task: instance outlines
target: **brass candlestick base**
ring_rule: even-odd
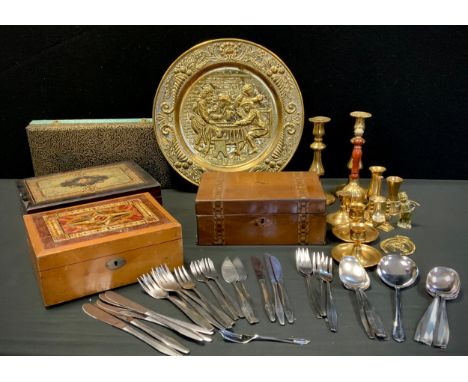
[[[313,130],[314,142],[310,146],[314,152],[313,160],[309,172],[315,172],[320,177],[324,175],[325,171],[323,166],[321,156],[321,152],[327,147],[323,142],[323,137],[325,134],[325,130],[324,125],[330,121],[330,118],[325,116],[316,116],[308,119],[314,124]],[[326,192],[325,194],[326,198],[326,204],[330,205],[334,203],[336,199],[335,196],[330,193]]]
[[[344,224],[348,224],[350,221],[348,214],[348,207],[351,200],[351,196],[341,191],[336,193],[340,201],[340,210],[336,212],[327,215],[326,219],[328,224],[335,226]]]
[[[355,242],[351,237],[351,230],[349,224],[344,224],[342,225],[336,226],[332,228],[332,233],[339,239],[346,242]],[[365,234],[365,238],[360,242],[365,243],[369,243],[378,239],[379,235],[379,231],[375,228],[369,223],[365,223],[366,227]]]
[[[364,244],[358,245],[354,243],[342,243],[333,248],[331,252],[331,256],[337,261],[340,262],[343,257],[348,256],[352,256],[356,257],[362,266],[366,268],[371,267],[377,265],[380,261],[382,257],[380,251],[368,245]]]

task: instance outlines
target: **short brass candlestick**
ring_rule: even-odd
[[[399,214],[399,207],[400,203],[398,197],[399,189],[403,181],[402,177],[394,176],[387,177],[388,193],[387,204],[388,208],[387,212],[390,216],[394,216]]]
[[[379,237],[379,233],[377,229],[372,226],[372,224],[366,223],[363,219],[366,206],[365,204],[358,202],[351,202],[349,206],[349,210],[348,215],[351,223],[336,226],[332,228],[332,232],[337,238],[346,242],[350,242],[355,241],[351,238],[352,234],[351,225],[358,223],[363,223],[366,227],[364,232],[365,238],[361,239],[363,243],[371,242],[375,240]]]
[[[350,221],[348,214],[348,208],[351,201],[351,195],[343,192],[343,191],[336,192],[340,202],[340,209],[334,213],[328,214],[326,219],[328,223],[332,226],[336,226],[346,224],[348,224]]]
[[[308,119],[313,123],[313,128],[314,142],[310,146],[314,152],[313,160],[309,171],[314,172],[320,177],[324,175],[325,171],[322,163],[321,152],[327,147],[323,142],[323,137],[325,134],[325,129],[324,127],[325,123],[329,122],[331,118],[324,116],[316,116]],[[333,204],[335,202],[335,198],[331,193],[326,192],[326,204],[329,205]]]
[[[354,111],[350,113],[350,116],[356,118],[354,128],[354,134],[355,138],[358,137],[362,137],[364,133],[365,129],[365,119],[372,117],[372,114],[368,113],[369,112],[358,111]],[[351,169],[352,167],[352,157],[351,157],[348,163],[348,168]],[[359,169],[363,168],[362,162],[360,159],[359,164]]]

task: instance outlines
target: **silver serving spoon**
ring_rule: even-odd
[[[447,347],[449,340],[449,327],[446,306],[446,300],[451,300],[457,298],[461,286],[461,282],[458,273],[453,269],[446,267],[435,267],[428,273],[426,281],[426,291],[435,298],[420,321],[416,330],[414,339],[425,344],[445,348]]]
[[[271,341],[301,345],[304,345],[310,343],[310,340],[305,339],[291,338],[284,339],[273,337],[263,336],[256,334],[251,335],[235,333],[231,331],[223,329],[223,330],[218,331],[225,340],[232,342],[245,344],[255,340]]]
[[[393,339],[398,342],[404,342],[406,338],[401,318],[401,288],[405,288],[413,284],[417,279],[419,272],[415,262],[411,258],[397,254],[390,254],[383,257],[380,261],[377,267],[377,272],[383,282],[389,286],[395,288],[395,318],[394,316],[392,335]]]
[[[364,291],[370,287],[370,279],[365,269],[360,263],[356,257],[352,256],[345,256],[341,261],[339,267],[339,276],[345,287],[355,291],[357,300],[360,308],[360,315],[363,326],[369,338],[374,339],[374,335],[380,338],[386,338],[387,336],[385,329],[381,320],[369,302]]]

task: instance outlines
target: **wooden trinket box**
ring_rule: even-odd
[[[293,245],[324,244],[326,231],[326,198],[318,177],[315,173],[305,172],[253,173],[249,172],[206,172],[202,177],[196,199],[196,207],[198,238],[198,245]]]
[[[23,215],[34,266],[43,299],[44,305],[49,306],[135,282],[138,276],[149,271],[154,267],[166,263],[170,268],[184,264],[181,226],[148,192],[81,205],[32,214]]]
[[[17,181],[21,199],[26,213],[31,213],[80,204],[86,202],[97,201],[112,197],[122,196],[144,192],[149,192],[162,205],[161,187],[158,182],[136,164],[130,161],[126,161],[100,166],[90,167],[78,170],[30,178]]]

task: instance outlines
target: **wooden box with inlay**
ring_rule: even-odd
[[[166,264],[171,268],[183,264],[183,253],[181,225],[147,192],[133,195],[70,207],[32,214],[24,215],[24,220],[34,266],[44,303],[47,306],[60,303],[128,284],[135,283],[138,276],[149,271],[155,266]]]
[[[311,172],[281,172],[277,173],[255,172],[205,172],[202,177],[196,199],[196,207],[198,238],[198,245],[293,245],[324,244],[326,229],[326,202],[325,195],[317,175]]]

